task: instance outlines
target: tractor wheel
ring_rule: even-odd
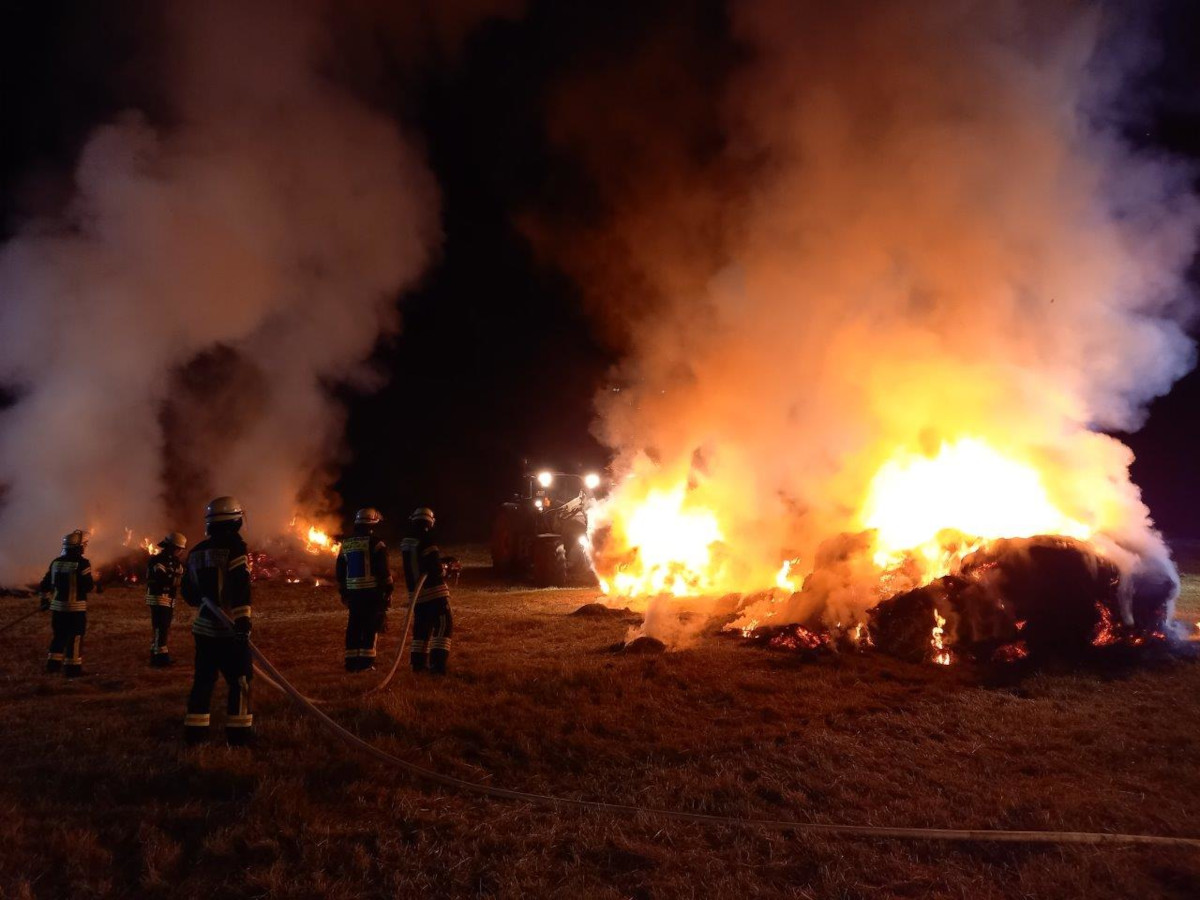
[[[539,535],[535,543],[533,565],[533,580],[538,587],[561,587],[566,585],[567,579],[566,552],[562,539],[557,535]]]
[[[517,537],[515,524],[511,515],[507,510],[502,509],[496,519],[493,528],[491,544],[491,552],[494,572],[505,577],[513,575],[517,565]]]

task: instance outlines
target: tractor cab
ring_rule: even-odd
[[[507,502],[502,504],[493,529],[492,542],[493,567],[499,574],[516,578],[530,578],[540,586],[563,585],[572,579],[585,577],[591,570],[586,548],[589,510],[595,501],[595,492],[601,482],[599,475],[544,470],[523,476],[521,489]]]

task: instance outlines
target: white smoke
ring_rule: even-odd
[[[1138,557],[1167,557],[1129,474],[1130,451],[1097,429],[1135,429],[1147,405],[1194,365],[1193,347],[1183,328],[1191,307],[1184,273],[1194,255],[1200,214],[1188,171],[1159,154],[1132,148],[1113,127],[1116,77],[1099,50],[1106,22],[1095,3],[951,0],[923,3],[750,1],[729,6],[735,30],[751,57],[728,86],[723,107],[724,149],[717,160],[688,174],[688,161],[619,178],[609,230],[629,260],[617,277],[592,283],[603,310],[623,323],[631,345],[616,375],[626,388],[601,396],[598,436],[617,451],[617,470],[634,478],[616,493],[615,508],[644,494],[644,485],[688,483],[697,507],[719,510],[731,576],[722,589],[765,587],[782,558],[798,557],[805,572],[825,540],[862,529],[860,515],[872,476],[896,451],[934,452],[942,442],[973,435],[1015,458],[1036,463],[1052,500],[1065,514],[1100,531],[1099,539],[1128,570]],[[852,617],[879,596],[870,581],[827,590],[830,619]],[[585,259],[590,277],[603,272],[603,263]]]
[[[166,125],[132,110],[93,131],[78,157],[74,196],[60,215],[27,222],[0,252],[0,379],[18,398],[0,417],[0,584],[32,575],[57,548],[59,536],[79,526],[93,531],[92,554],[102,559],[118,551],[127,527],[140,536],[195,523],[199,510],[187,510],[187,523],[168,519],[162,496],[172,477],[164,459],[176,460],[196,495],[233,493],[248,507],[251,530],[272,535],[286,528],[300,493],[339,446],[340,414],[327,385],[368,377],[362,366],[381,336],[397,328],[396,298],[422,274],[439,242],[437,190],[417,148],[394,123],[322,74],[326,59],[324,5],[316,2],[190,0],[166,6]],[[177,397],[178,373],[199,357],[215,353],[219,402],[199,392]],[[171,435],[164,434],[163,410],[173,410]]]

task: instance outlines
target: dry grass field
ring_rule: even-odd
[[[341,672],[342,610],[332,589],[293,585],[257,586],[255,641],[292,681],[356,734],[407,760],[488,784],[566,796],[718,813],[859,824],[1117,831],[1200,836],[1200,664],[1172,660],[1130,670],[1041,671],[1016,684],[983,687],[966,667],[917,666],[861,654],[811,662],[710,634],[693,649],[656,656],[614,653],[630,618],[570,615],[595,595],[587,590],[531,591],[491,584],[483,568],[469,569],[454,596],[456,632],[451,675],[440,681],[403,672],[389,693],[365,700],[360,693],[378,677]],[[350,752],[260,683],[256,689],[257,749],[183,748],[179,734],[191,667],[190,611],[180,612],[171,646],[178,663],[169,671],[148,668],[149,623],[138,589],[110,589],[91,604],[85,678],[75,683],[41,673],[49,622],[40,615],[0,636],[0,892],[3,898],[174,897],[632,897],[1200,897],[1200,853],[1177,850],[868,841],[559,811],[447,793]],[[1200,578],[1188,579],[1181,611],[1200,620]],[[36,601],[0,597],[0,623],[9,622]],[[395,632],[384,638],[382,658],[390,662]]]

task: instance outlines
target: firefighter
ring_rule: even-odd
[[[411,596],[421,577],[425,575],[425,583],[416,599],[410,661],[414,672],[428,670],[435,674],[444,675],[447,667],[452,630],[449,589],[446,581],[439,549],[432,538],[435,516],[431,509],[422,507],[414,511],[409,519],[410,529],[401,545],[406,583]]]
[[[178,532],[170,532],[158,545],[160,551],[149,558],[146,579],[146,604],[150,608],[153,637],[150,654],[150,664],[155,667],[163,667],[171,664],[168,645],[168,634],[172,622],[175,603],[184,569],[183,563],[180,557],[187,544],[186,536]]]
[[[233,746],[250,744],[253,736],[250,687],[252,668],[249,640],[251,628],[251,590],[246,545],[239,533],[244,521],[244,510],[233,497],[215,498],[206,509],[206,539],[197,544],[188,556],[181,586],[184,601],[198,609],[192,628],[195,641],[195,672],[185,720],[185,739],[190,744],[200,743],[208,737],[211,699],[219,675],[223,676],[228,686],[226,741]],[[210,607],[220,609],[233,624],[228,626]]]
[[[40,585],[42,609],[52,611],[52,636],[46,666],[46,672],[65,671],[66,677],[79,677],[82,673],[82,646],[86,628],[87,595],[97,587],[89,563],[83,554],[87,544],[87,534],[80,530],[75,530],[62,539],[62,554],[52,562]]]
[[[373,670],[376,661],[378,633],[383,630],[386,613],[389,608],[394,585],[390,571],[386,544],[372,532],[382,521],[382,515],[374,508],[363,508],[356,513],[353,534],[342,541],[336,563],[336,574],[342,601],[349,611],[346,631],[344,663],[347,672]]]

